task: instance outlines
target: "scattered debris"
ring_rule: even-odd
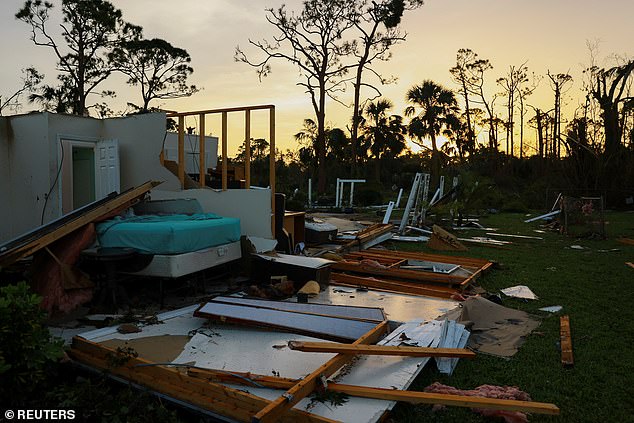
[[[129,323],[125,323],[118,326],[117,331],[122,334],[137,333],[142,331],[137,325]]]
[[[471,390],[462,390],[436,382],[424,389],[425,392],[445,395],[450,396],[456,395],[477,397],[486,403],[489,403],[482,398],[489,398],[493,399],[490,405],[498,401],[511,401],[516,407],[507,407],[496,409],[487,409],[475,405],[473,411],[486,417],[498,417],[503,418],[506,423],[527,423],[528,419],[525,412],[541,412],[547,414],[558,414],[558,409],[550,404],[540,404],[537,411],[526,408],[522,409],[522,403],[525,402],[528,407],[531,400],[529,395],[516,387],[506,386],[483,385]],[[443,405],[442,401],[437,404]]]
[[[433,225],[432,230],[432,235],[430,239],[427,244],[428,247],[435,250],[444,251],[467,251],[468,249],[460,242],[456,236],[446,231],[437,225]]]
[[[557,210],[542,215],[525,220],[524,219],[524,223],[528,223],[539,220],[546,219],[550,218],[557,215],[561,213],[561,210]]]
[[[494,303],[481,297],[470,297],[457,308],[446,313],[444,317],[465,324],[471,333],[467,346],[475,351],[503,357],[512,357],[524,342],[526,336],[539,326],[540,322],[537,318],[532,316],[525,312],[508,308]]]
[[[562,310],[563,308],[563,307],[559,305],[554,305],[556,306],[551,306],[539,308],[540,312],[541,311],[552,313],[556,313]]]
[[[561,357],[561,362],[564,367],[570,367],[574,365],[574,361],[573,354],[571,332],[570,324],[570,320],[568,315],[560,316],[560,335]]]
[[[507,296],[511,297],[535,300],[539,298],[533,293],[531,289],[526,286],[522,285],[510,287],[509,288],[501,289],[501,292]]]

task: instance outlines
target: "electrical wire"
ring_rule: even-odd
[[[48,192],[45,196],[45,200],[44,205],[42,210],[41,219],[40,225],[43,225],[44,217],[48,202],[48,200],[59,178],[62,168],[64,160],[64,145],[61,138],[59,138],[59,141],[61,149],[61,158],[57,172],[54,180]]]

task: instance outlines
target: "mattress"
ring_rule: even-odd
[[[241,250],[240,241],[235,242],[192,252],[179,254],[158,254],[154,255],[149,265],[140,271],[132,273],[135,275],[168,278],[176,278],[196,272],[214,267],[241,258]]]
[[[241,233],[239,219],[219,216],[212,213],[184,215],[150,215],[127,217],[119,217],[96,225],[97,236],[100,246],[106,248],[110,247],[131,248],[146,254],[178,254],[196,251],[238,241]]]

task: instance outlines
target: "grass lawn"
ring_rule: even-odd
[[[461,360],[452,376],[441,375],[435,370],[425,370],[410,389],[420,390],[436,381],[463,389],[471,389],[482,384],[507,385],[517,386],[530,394],[534,401],[555,403],[561,410],[561,416],[532,415],[529,419],[533,422],[634,422],[634,307],[633,303],[634,271],[623,263],[634,260],[634,246],[622,245],[615,240],[619,235],[634,238],[634,213],[607,212],[606,216],[608,240],[574,239],[551,232],[540,234],[532,231],[539,228],[539,222],[523,223],[524,214],[498,214],[479,219],[482,225],[499,228],[500,233],[540,236],[545,240],[513,239],[507,250],[472,245],[464,255],[489,259],[500,263],[502,268],[490,271],[478,281],[488,292],[498,292],[502,288],[518,285],[529,286],[540,299],[528,301],[503,297],[504,306],[520,309],[541,317],[543,322],[528,338],[517,354],[510,360],[480,354],[473,360]],[[397,422],[482,422],[491,420],[482,418],[468,409],[449,408],[433,413],[430,406],[414,406],[398,404],[391,417]],[[575,366],[567,369],[561,366],[559,347],[559,317],[562,313],[570,315]],[[560,304],[564,310],[555,314],[540,312],[538,308]],[[400,243],[398,249],[416,249],[412,244]],[[483,231],[472,230],[467,235],[484,236]],[[576,244],[587,248],[579,251],[568,247]],[[615,248],[620,251],[600,252]]]

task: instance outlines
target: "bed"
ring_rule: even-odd
[[[194,214],[146,215],[126,217],[118,217],[96,225],[98,242],[102,248],[131,248],[141,253],[154,256],[148,266],[133,274],[137,275],[176,278],[241,258],[240,237],[240,222],[238,218],[223,217],[210,213],[197,213]]]

